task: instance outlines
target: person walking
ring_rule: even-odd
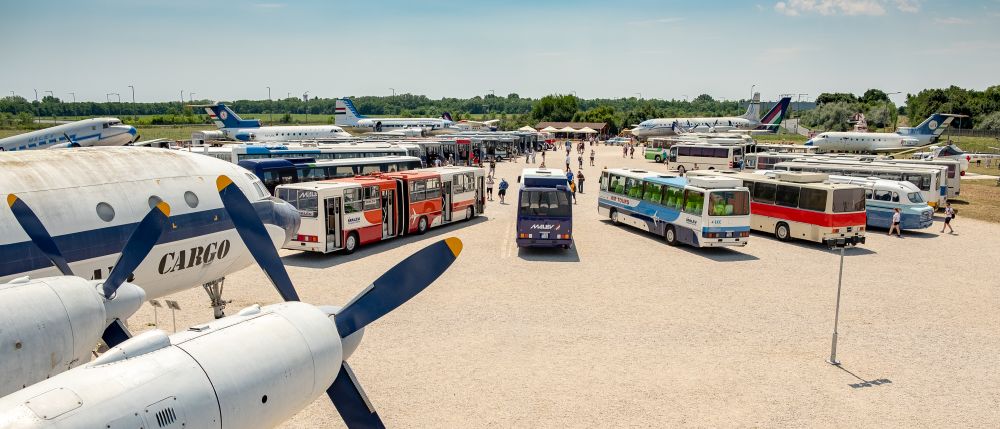
[[[548,151],[542,151],[542,163],[541,161],[542,166],[544,166],[546,157],[546,152]]]
[[[492,175],[488,175],[486,180],[488,201],[493,201],[493,187],[495,183],[494,179]]]
[[[566,169],[569,170],[570,168],[570,163],[571,161],[569,153],[568,152],[565,158]]]
[[[949,234],[954,234],[954,231],[950,223],[951,223],[952,219],[956,216],[955,210],[951,207],[951,203],[947,203],[946,207],[944,211],[945,213],[945,217],[944,224],[940,233],[944,233],[946,227],[949,231]]]
[[[577,204],[577,198],[576,194],[577,188],[574,181],[573,183],[572,179],[571,178],[569,182],[571,193],[572,191],[573,204]]]
[[[583,157],[582,152],[579,156],[578,154],[578,169],[581,170],[582,170],[583,164]]]
[[[507,189],[509,185],[507,181],[506,180],[502,178],[499,184],[498,191],[498,195],[500,199],[500,203],[502,204],[506,204],[505,201],[505,197]]]
[[[900,224],[901,220],[901,213],[899,208],[895,208],[892,217],[892,223],[889,230],[888,234],[890,237],[895,229],[897,236],[901,238]]]
[[[594,149],[592,148],[590,152],[590,165],[593,166],[595,165],[595,158],[596,154]]]
[[[574,174],[572,170],[571,169],[567,169],[566,177],[569,182],[572,183],[574,179]]]
[[[634,159],[635,145],[631,145],[630,150],[629,148],[630,155],[630,159]]]
[[[585,177],[583,172],[582,169],[578,171],[576,176],[577,180],[577,189],[578,187],[580,194],[584,193],[584,185]]]
[[[622,145],[623,149],[623,159],[626,158],[627,158],[628,152],[628,147],[627,143]]]
[[[489,174],[492,176],[496,175],[495,174],[496,163],[495,158],[491,158],[489,165],[489,170],[490,168]]]

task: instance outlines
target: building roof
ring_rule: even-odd
[[[586,127],[600,131],[607,127],[607,123],[599,122],[540,122],[533,127],[539,130],[549,126],[557,129],[561,129],[568,126],[577,130]]]

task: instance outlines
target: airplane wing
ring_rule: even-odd
[[[924,145],[904,147],[875,149],[873,152],[881,154],[882,153],[887,153],[895,155],[905,155],[920,151],[936,144],[937,143],[929,143]]]

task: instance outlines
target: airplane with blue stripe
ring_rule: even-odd
[[[638,138],[646,138],[660,136],[670,136],[686,132],[724,132],[744,130],[749,131],[776,132],[778,127],[785,117],[791,101],[791,97],[784,97],[777,103],[761,118],[760,113],[760,93],[755,93],[744,115],[740,116],[726,117],[678,118],[659,118],[645,120],[632,128],[631,133]]]
[[[849,152],[884,153],[898,152],[925,146],[935,143],[955,118],[964,117],[962,115],[934,113],[915,127],[901,127],[894,133],[848,132],[823,132],[808,140],[804,145],[815,147],[818,152]]]
[[[139,136],[135,127],[124,124],[118,118],[92,118],[59,125],[6,138],[0,139],[0,151],[16,151],[42,149],[83,147],[100,146],[120,146],[133,143],[138,140]]]
[[[222,102],[212,105],[203,105],[191,107],[203,107],[208,115],[227,138],[244,142],[268,142],[298,140],[333,139],[351,138],[351,135],[338,126],[326,125],[280,126],[263,126],[260,120],[247,120],[243,119]]]
[[[442,130],[453,127],[455,124],[449,112],[444,112],[440,118],[396,118],[368,117],[360,113],[350,98],[340,98],[335,101],[335,124],[343,126],[368,129],[377,133],[388,132],[404,132],[408,130],[420,130],[428,132]]]

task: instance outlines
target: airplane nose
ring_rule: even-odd
[[[142,304],[146,299],[145,291],[140,287],[134,284],[125,282],[115,292],[112,299],[106,300],[105,304],[107,323],[109,324],[115,319],[126,320],[140,308]]]
[[[803,144],[806,146],[812,146],[814,145],[814,141],[813,139],[809,139]]]

